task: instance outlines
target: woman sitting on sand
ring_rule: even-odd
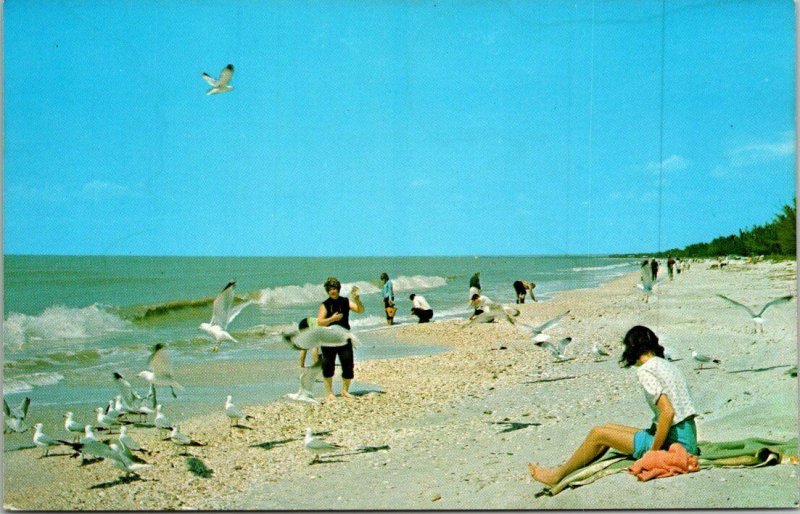
[[[636,326],[629,330],[623,341],[624,349],[620,362],[626,367],[637,365],[637,378],[644,391],[648,404],[654,413],[653,425],[645,430],[614,424],[608,424],[593,428],[579,447],[565,463],[558,467],[546,468],[533,463],[529,463],[529,472],[534,479],[549,486],[555,485],[569,474],[595,461],[611,448],[638,459],[649,450],[667,449],[674,442],[681,443],[690,454],[699,455],[697,444],[695,418],[696,413],[685,378],[679,369],[664,358],[664,348],[658,344],[658,338],[648,327]]]

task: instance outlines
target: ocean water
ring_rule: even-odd
[[[378,276],[385,270],[393,280],[398,307],[397,324],[417,322],[410,315],[410,292],[424,295],[435,311],[434,321],[468,316],[467,297],[469,277],[480,270],[483,293],[496,302],[514,303],[513,280],[523,279],[535,282],[537,299],[546,301],[559,291],[595,286],[638,268],[635,260],[600,257],[398,257],[347,258],[23,256],[5,256],[5,292],[3,334],[3,391],[10,404],[30,395],[34,405],[89,413],[117,394],[111,379],[112,371],[119,371],[144,393],[147,384],[135,374],[145,368],[151,347],[159,342],[167,344],[178,377],[186,387],[178,402],[160,390],[160,398],[174,418],[221,406],[227,394],[232,394],[240,405],[276,399],[297,389],[297,353],[279,344],[278,335],[304,317],[313,316],[326,296],[321,284],[331,274],[341,280],[345,297],[353,285],[359,286],[366,313],[351,315],[351,324],[363,343],[356,351],[356,360],[406,356],[444,351],[440,346],[398,344],[386,327]],[[240,313],[228,329],[240,343],[223,343],[218,353],[211,353],[212,342],[197,326],[210,318],[213,298],[229,280],[237,280],[236,295],[257,302]],[[356,376],[354,390],[378,386],[359,383]]]

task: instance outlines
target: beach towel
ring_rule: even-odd
[[[698,442],[701,454],[697,461],[700,469],[711,467],[760,467],[798,461],[798,437],[785,441],[778,441],[761,438],[752,437],[738,440],[721,442]],[[574,488],[589,484],[603,477],[626,470],[636,462],[632,457],[610,451],[604,458],[572,473],[553,486],[543,488],[534,496],[553,496],[568,488]]]
[[[647,481],[652,479],[672,476],[697,471],[699,468],[697,457],[688,453],[686,449],[679,443],[672,443],[668,450],[647,451],[643,456],[627,469],[630,473],[635,475],[641,481]]]

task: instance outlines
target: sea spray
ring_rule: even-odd
[[[129,328],[128,322],[97,304],[82,308],[71,308],[63,306],[53,306],[46,309],[40,315],[29,315],[17,313],[10,313],[5,320],[3,326],[4,347],[19,348],[34,341],[43,341],[85,339],[98,337],[115,332],[123,331]]]

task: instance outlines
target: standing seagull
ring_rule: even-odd
[[[201,323],[199,328],[213,337],[217,344],[211,349],[216,353],[222,340],[227,340],[233,342],[237,342],[227,331],[228,324],[246,307],[253,303],[251,299],[233,308],[235,281],[231,281],[226,285],[218,296],[214,299],[212,317],[209,323]]]
[[[231,421],[231,427],[238,426],[239,419],[244,418],[245,420],[249,419],[253,419],[253,417],[248,415],[243,414],[239,409],[232,401],[232,395],[228,395],[226,400],[224,409],[226,415]]]
[[[592,352],[595,356],[597,361],[598,360],[605,360],[602,358],[606,357],[608,357],[611,355],[607,352],[601,347],[596,343],[593,343],[592,348]]]
[[[141,371],[138,375],[146,380],[152,385],[169,386],[173,397],[178,398],[173,388],[183,389],[183,386],[174,379],[173,375],[173,371],[167,351],[166,345],[162,343],[157,343],[154,347],[152,352],[148,360],[148,365],[149,369]]]
[[[334,452],[341,449],[341,446],[327,442],[314,436],[310,427],[305,429],[304,448],[315,455],[314,459],[309,464],[313,464],[320,461],[320,455],[326,453]]]
[[[33,438],[33,442],[36,446],[45,450],[43,457],[48,456],[50,447],[60,445],[72,445],[67,441],[57,440],[43,433],[43,424],[38,422],[35,426],[35,432]]]
[[[154,422],[155,427],[168,430],[172,429],[172,424],[168,417],[162,413],[161,409],[162,407],[160,403],[156,407],[156,416]]]
[[[228,85],[232,77],[234,69],[233,64],[228,64],[220,73],[220,78],[217,80],[204,72],[201,76],[212,88],[207,91],[207,95],[224,93],[233,90],[233,87]]]
[[[3,397],[5,421],[6,426],[14,432],[21,433],[26,431],[29,429],[28,425],[24,421],[27,416],[29,407],[31,401],[29,397],[25,397],[19,405],[11,408]]]
[[[64,426],[66,431],[72,434],[74,438],[73,441],[79,440],[80,434],[84,434],[84,425],[81,424],[75,421],[73,412],[69,411],[65,413],[65,421]]]
[[[703,369],[703,364],[710,362],[712,362],[716,364],[720,364],[722,362],[718,359],[714,358],[701,354],[694,350],[692,352],[692,356],[694,360],[700,363],[700,367],[697,369]]]
[[[717,296],[730,303],[746,310],[751,317],[754,324],[754,331],[763,333],[763,325],[765,321],[762,316],[768,307],[777,304],[789,302],[793,297],[793,295],[787,295],[772,300],[765,304],[757,314],[748,307],[725,296],[717,293]]]

